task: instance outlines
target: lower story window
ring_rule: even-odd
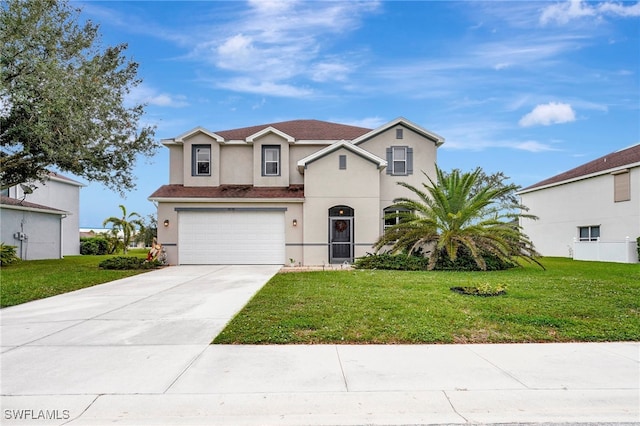
[[[584,226],[579,228],[579,241],[597,241],[600,236],[600,226]]]
[[[400,223],[402,219],[399,214],[408,212],[408,210],[399,209],[385,208],[384,211],[384,231],[386,232],[388,228],[389,228]]]

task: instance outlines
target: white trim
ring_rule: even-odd
[[[53,176],[49,175],[48,178],[50,180],[75,186],[80,187],[85,187],[88,186],[84,184],[76,181],[69,178],[64,178],[56,176]]]
[[[179,144],[183,143],[185,139],[200,133],[204,134],[215,140],[216,142],[223,143],[225,142],[224,138],[220,136],[215,133],[210,131],[204,127],[198,126],[174,138],[164,139],[160,141],[164,145],[172,145]]]
[[[17,210],[34,212],[41,213],[58,215],[63,216],[72,215],[72,213],[70,212],[58,210],[50,209],[36,208],[24,206],[8,204],[0,204],[0,208],[4,209],[4,208],[13,210]]]
[[[388,166],[387,161],[357,146],[352,143],[345,140],[341,140],[330,145],[298,161],[297,166],[300,173],[303,174],[307,164],[319,159],[328,154],[343,148],[348,150],[376,164],[378,169],[380,170]]]
[[[163,203],[224,203],[228,204],[241,203],[243,204],[248,203],[304,203],[304,198],[235,198],[231,197],[223,198],[205,198],[187,197],[183,198],[179,197],[151,197],[147,200]]]
[[[633,168],[640,167],[640,162],[628,164],[613,168],[569,179],[533,188],[520,191],[515,194],[520,195],[529,193],[544,189],[571,183],[596,177],[604,175],[613,174],[624,173],[625,170],[629,171]]]
[[[433,141],[437,146],[441,146],[445,141],[444,137],[427,130],[420,126],[402,117],[399,117],[353,140],[353,144],[357,145],[397,125],[402,125],[412,130]]]
[[[251,135],[246,138],[246,142],[253,143],[256,139],[269,133],[273,133],[281,137],[287,141],[287,142],[291,143],[295,142],[295,138],[271,126],[269,126]]]

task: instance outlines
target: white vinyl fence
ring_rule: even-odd
[[[637,248],[637,244],[635,240],[626,236],[625,240],[609,241],[603,241],[599,239],[596,241],[578,241],[574,238],[573,260],[599,261],[625,263],[639,263]]]

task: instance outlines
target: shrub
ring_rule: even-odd
[[[410,255],[402,254],[394,255],[387,253],[381,254],[369,254],[355,260],[354,267],[360,269],[404,270],[415,271],[428,269],[428,259],[420,253]],[[455,261],[450,260],[445,251],[442,252],[435,266],[434,270],[468,271],[479,271],[480,269],[473,259],[469,251],[464,247],[460,247]],[[486,263],[488,271],[502,270],[511,268],[517,266],[515,262],[505,262],[493,255],[489,254],[483,256]]]
[[[636,241],[637,241],[637,248],[638,258],[640,261],[640,237],[638,237]]]
[[[427,269],[428,261],[425,257],[419,256],[402,254],[394,255],[386,253],[380,254],[372,254],[368,253],[367,255],[356,259],[354,263],[354,267],[360,269],[402,270],[417,271]]]
[[[473,258],[470,251],[466,247],[462,246],[458,250],[456,260],[452,261],[447,255],[445,250],[443,250],[436,263],[435,270],[471,271],[479,271],[481,270],[476,263]],[[518,265],[514,262],[506,262],[491,254],[486,253],[482,255],[485,261],[487,271],[492,271],[509,269]]]
[[[108,253],[109,243],[105,238],[101,237],[84,237],[80,239],[80,254],[85,255],[103,255]]]
[[[157,260],[148,261],[142,258],[127,256],[116,256],[118,257],[113,257],[100,262],[99,267],[105,269],[125,270],[130,269],[154,269],[161,266],[161,262]]]
[[[20,261],[20,259],[16,253],[16,246],[6,245],[4,243],[0,243],[0,265],[4,266],[12,264]]]

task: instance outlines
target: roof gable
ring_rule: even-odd
[[[398,125],[401,125],[412,130],[428,139],[433,141],[438,146],[442,145],[445,141],[443,137],[437,134],[427,130],[408,120],[402,117],[399,117],[359,137],[352,142],[357,145],[365,141]]]
[[[210,131],[203,127],[199,126],[186,132],[174,138],[167,139],[163,139],[161,142],[166,145],[169,145],[179,143],[183,143],[185,139],[187,139],[200,133],[204,134],[210,137],[218,142],[224,142],[224,138],[223,138],[215,133]]]
[[[636,145],[617,151],[611,153],[560,174],[554,176],[522,189],[519,193],[529,192],[531,190],[538,189],[543,187],[554,186],[559,184],[582,179],[589,177],[608,173],[631,166],[640,166],[640,143]]]
[[[343,140],[341,140],[330,145],[302,159],[297,162],[298,169],[302,174],[307,165],[327,155],[340,149],[346,149],[363,158],[375,164],[379,170],[387,167],[387,161],[357,146],[350,142]]]

